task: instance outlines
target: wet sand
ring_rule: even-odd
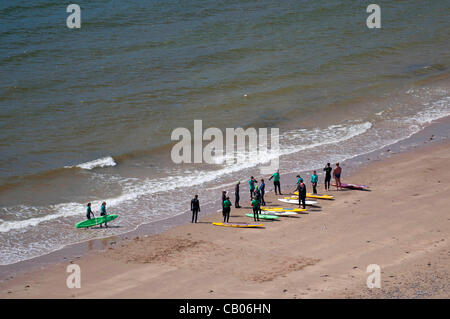
[[[371,191],[329,191],[337,199],[333,201],[319,201],[320,208],[310,208],[307,213],[292,217],[281,217],[276,221],[263,221],[264,229],[241,229],[213,226],[210,222],[221,221],[220,213],[202,216],[198,224],[186,224],[169,229],[161,234],[140,236],[130,240],[109,241],[105,250],[95,251],[81,257],[9,277],[1,283],[1,298],[410,298],[448,298],[450,294],[450,246],[449,242],[450,224],[449,206],[450,172],[447,168],[450,157],[450,142],[444,142],[393,155],[389,158],[366,165],[349,176],[344,174],[343,182],[367,184]],[[81,267],[81,289],[69,289],[66,285],[67,273],[66,268],[72,262]],[[241,209],[232,209],[230,222],[253,222],[244,214],[251,211],[246,192],[242,191]],[[368,274],[365,267],[374,263],[381,267],[381,288],[367,289],[366,281]],[[281,206],[273,192],[272,182],[268,182],[267,205]],[[286,194],[293,189],[292,185],[281,185]],[[321,184],[318,192],[324,192]],[[287,208],[295,205],[283,204]]]

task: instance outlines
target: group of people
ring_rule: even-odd
[[[91,203],[88,203],[87,205],[86,216],[88,220],[92,218],[93,217],[95,217],[93,212],[92,211],[91,207]],[[106,202],[102,202],[100,209],[100,214],[101,216],[105,216],[107,215],[106,210]],[[106,220],[104,223],[106,228],[108,227]],[[102,224],[101,222],[100,227],[102,227],[103,222]]]
[[[265,183],[263,178],[260,179],[260,185],[255,185],[259,183],[252,175],[248,181],[250,193],[250,199],[253,211],[253,216],[255,221],[259,221],[259,215],[261,212],[261,206],[266,205],[264,198],[265,192]],[[328,162],[323,170],[325,173],[325,190],[330,190],[330,185],[332,174],[336,182],[337,190],[342,189],[340,178],[343,170],[337,162],[334,170]],[[306,205],[306,201],[307,189],[303,179],[300,175],[297,175],[297,184],[294,190],[298,192],[299,206],[305,209]],[[225,223],[229,222],[232,204],[226,191],[222,191],[222,213]],[[197,223],[198,212],[200,212],[200,205],[197,194],[191,201],[192,223]],[[269,178],[269,181],[273,179],[275,194],[278,195],[282,195],[281,189],[279,169]],[[313,194],[317,194],[318,176],[315,169],[310,179],[313,191]],[[240,199],[240,181],[237,181],[235,188],[235,208],[241,208],[239,203]]]
[[[335,166],[334,171],[332,168],[330,163],[327,163],[327,164],[323,170],[325,171],[325,190],[330,190],[330,185],[332,173],[335,180],[337,190],[341,190],[342,189],[341,182],[342,168],[341,168],[339,163],[336,163]]]

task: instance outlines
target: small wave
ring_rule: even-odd
[[[450,116],[450,96],[448,96],[431,103],[427,103],[426,107],[413,116],[404,119],[404,123],[410,123],[413,125],[418,125],[422,126],[444,117]]]
[[[80,215],[80,211],[83,211],[83,205],[75,203],[68,203],[55,205],[53,208],[59,212],[55,214],[50,214],[45,216],[39,217],[30,218],[18,221],[3,221],[0,225],[0,233],[8,232],[12,230],[20,230],[32,226],[36,226],[41,223],[46,221],[50,221],[58,218],[65,217]],[[35,209],[37,208],[31,207],[30,209]]]
[[[78,168],[90,170],[96,168],[101,168],[105,167],[116,166],[117,164],[111,156],[107,156],[107,157],[100,158],[95,160],[79,164],[75,166],[67,166],[64,168],[71,168],[76,167]]]

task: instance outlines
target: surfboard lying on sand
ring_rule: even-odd
[[[94,226],[100,224],[111,221],[117,218],[119,216],[117,215],[112,214],[110,215],[102,216],[93,218],[83,221],[76,223],[75,226],[77,228],[82,228]]]
[[[329,200],[334,200],[334,196],[330,195],[321,195],[309,193],[307,193],[306,196],[308,198],[324,199]],[[294,194],[298,196],[298,192],[294,192]]]
[[[278,199],[279,201],[292,204],[297,204],[297,206],[299,202],[298,199]],[[305,203],[305,205],[314,205],[318,203],[317,201],[312,201],[306,200]]]
[[[299,212],[289,211],[271,210],[273,211],[263,211],[262,209],[261,214],[266,215],[284,216],[288,216],[297,215],[299,214]],[[306,211],[305,209],[304,211]]]
[[[279,217],[274,215],[268,214],[258,214],[258,218],[263,219],[273,220],[274,219],[278,219]],[[252,213],[248,213],[244,215],[248,217],[254,218],[254,214]]]
[[[364,185],[356,184],[349,184],[341,183],[342,188],[355,189],[363,190],[368,189],[368,186]],[[336,184],[332,184],[332,186],[336,187]]]
[[[240,223],[230,223],[214,222],[213,225],[217,226],[230,227],[247,228],[254,228],[263,227],[263,224],[258,224]]]
[[[307,209],[297,208],[291,208],[275,207],[271,207],[261,206],[261,210],[263,211],[272,212],[287,212],[296,213],[305,212],[306,210]]]

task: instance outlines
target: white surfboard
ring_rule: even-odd
[[[285,203],[296,204],[297,204],[298,206],[299,202],[298,200],[288,199],[277,199],[280,201]],[[319,202],[315,201],[306,200],[305,203],[305,205],[315,205]]]

